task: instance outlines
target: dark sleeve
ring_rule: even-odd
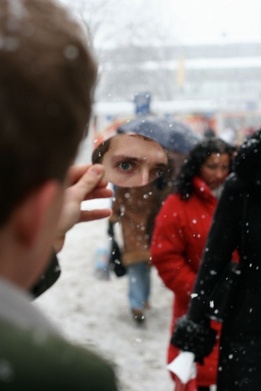
[[[240,237],[244,196],[241,184],[233,174],[226,182],[214,216],[211,228],[208,237],[203,255],[203,259],[197,277],[190,302],[188,314],[191,319],[196,322],[200,322],[204,319],[209,303],[208,298],[213,288],[226,269],[226,267],[232,258],[233,251],[238,248]]]
[[[49,334],[45,330],[44,337],[39,344],[36,339],[37,330],[23,329],[9,323],[4,323],[0,320],[1,346],[1,357],[4,357],[6,363],[12,363],[12,373],[8,372],[9,377],[0,376],[0,389],[7,391],[35,390],[40,391],[58,391],[62,390],[77,391],[115,391],[119,390],[114,365],[106,359],[97,354],[93,351],[76,345],[66,341],[58,336]]]
[[[53,251],[50,262],[45,272],[40,278],[36,285],[31,289],[30,293],[32,294],[33,298],[37,298],[39,296],[47,290],[56,282],[59,277],[61,273],[61,271],[58,260],[55,253]]]

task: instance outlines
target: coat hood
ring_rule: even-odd
[[[261,129],[256,131],[253,135],[245,140],[240,147],[235,158],[234,163],[234,171],[240,180],[241,180],[248,185],[252,185],[257,186],[261,189]]]

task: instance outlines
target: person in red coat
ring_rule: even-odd
[[[152,264],[156,267],[158,272],[166,287],[174,293],[173,310],[171,330],[172,335],[176,320],[186,313],[206,241],[219,195],[222,190],[224,181],[230,172],[234,151],[233,147],[220,139],[212,138],[201,142],[191,151],[181,169],[176,182],[176,191],[167,197],[156,219],[152,238],[151,249]],[[216,384],[218,349],[217,343],[214,350],[205,360],[203,365],[197,365],[197,375],[196,382],[198,391],[209,390],[210,385]],[[170,362],[178,355],[179,351],[171,342],[168,349],[168,362]],[[214,326],[217,331],[220,326],[216,323]],[[174,381],[176,377],[171,373]]]

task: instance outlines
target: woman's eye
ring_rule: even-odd
[[[209,165],[211,164],[207,165],[206,166],[207,169],[215,171],[215,170],[222,169],[220,170],[225,171],[229,170],[229,166],[225,165],[227,166],[221,166],[221,167],[217,165]]]
[[[229,166],[227,164],[226,166],[222,166],[221,168],[224,172],[225,171],[229,170]]]
[[[218,167],[215,165],[207,164],[206,167],[207,169],[212,170],[216,170]]]

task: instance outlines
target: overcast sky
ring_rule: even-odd
[[[261,24],[260,20],[261,10],[261,0],[60,0],[74,8],[76,4],[84,4],[85,11],[89,18],[89,4],[95,4],[95,10],[94,15],[91,15],[91,19],[100,18],[102,21],[97,35],[96,44],[99,46],[106,46],[110,43],[108,37],[117,36],[117,45],[129,39],[127,26],[136,24],[136,29],[145,31],[145,27],[149,32],[145,35],[147,41],[153,40],[160,36],[161,43],[163,36],[166,43],[178,44],[191,43],[238,42],[261,41]],[[103,3],[102,7],[98,7],[99,3]],[[137,34],[138,40],[141,34]]]
[[[178,39],[182,41],[193,42],[211,42],[216,41],[225,42],[238,41],[242,42],[247,41],[261,41],[261,24],[260,20],[261,10],[261,0],[169,0],[171,10],[171,14],[174,18],[173,29],[172,34]]]

